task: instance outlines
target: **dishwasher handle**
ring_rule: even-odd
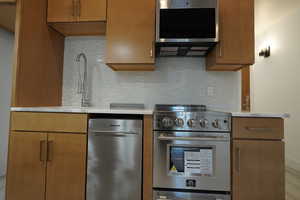
[[[138,135],[138,133],[137,132],[129,131],[106,131],[102,130],[104,131],[98,130],[91,130],[89,131],[95,135],[93,136],[103,136],[101,135],[110,136],[123,136],[134,135]]]

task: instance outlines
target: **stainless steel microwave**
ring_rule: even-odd
[[[158,0],[157,4],[156,19],[156,43],[173,43],[172,45],[176,44],[185,43],[198,43],[198,47],[200,43],[217,43],[219,38],[218,35],[219,7],[218,0]]]

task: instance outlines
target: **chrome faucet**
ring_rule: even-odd
[[[79,53],[76,58],[76,62],[78,62],[79,77],[78,82],[78,93],[81,94],[82,94],[81,103],[81,107],[88,107],[89,105],[88,91],[87,78],[88,80],[87,73],[88,73],[87,68],[87,58],[85,54],[83,53]],[[81,57],[82,57],[84,61],[84,66],[83,79],[82,81],[80,66]]]

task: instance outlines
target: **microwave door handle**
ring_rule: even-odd
[[[185,137],[169,136],[164,136],[162,135],[158,137],[158,140],[169,141],[174,141],[178,140],[187,141],[228,141],[229,139],[230,138],[220,137]]]

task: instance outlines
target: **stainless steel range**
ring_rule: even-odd
[[[204,192],[203,196],[206,192],[210,193],[205,197],[212,196],[211,192],[217,192],[216,199],[230,199],[229,195],[231,182],[230,177],[230,159],[231,115],[227,113],[206,110],[206,106],[200,105],[156,105],[154,115],[154,187],[156,190],[154,196],[155,199],[162,199],[158,196],[163,192],[161,190],[167,191],[170,196],[182,195],[187,196],[186,192]],[[220,196],[220,192],[225,194]],[[200,198],[201,200],[207,198]]]

